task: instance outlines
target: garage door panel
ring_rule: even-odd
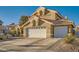
[[[55,27],[54,30],[54,37],[61,38],[67,35],[68,30],[67,26],[62,26],[58,27]]]
[[[31,38],[46,38],[46,29],[28,29],[28,37]]]

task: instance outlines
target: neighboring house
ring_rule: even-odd
[[[6,26],[2,25],[0,25],[0,34],[4,33],[3,34],[9,33],[8,32],[8,28]]]
[[[1,33],[5,34],[9,34],[13,33],[14,35],[19,34],[18,31],[18,25],[12,24],[8,25],[0,25],[0,34],[3,34]]]
[[[16,27],[17,29],[16,25],[17,27],[17,25],[13,23],[8,25],[7,24],[6,29],[8,29],[7,33],[8,31],[8,34],[10,34],[14,36],[16,35],[17,31]]]
[[[2,25],[0,25],[0,34],[4,32],[4,26]]]
[[[26,23],[25,23],[21,26],[20,27],[20,31],[22,27],[23,31],[23,36],[29,38],[54,38],[52,37],[57,38],[61,38],[65,36],[69,33],[73,34],[73,30],[74,26],[73,22],[70,21],[65,19],[63,16],[56,11],[47,9],[43,7],[41,7],[37,9],[32,15]]]

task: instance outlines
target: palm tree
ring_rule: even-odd
[[[21,16],[21,18],[19,24],[20,25],[21,25],[28,21],[29,16]]]

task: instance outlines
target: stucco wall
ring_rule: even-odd
[[[40,25],[46,27],[47,30],[46,35],[47,33],[47,38],[51,37],[51,25],[47,23],[42,23],[44,24]]]

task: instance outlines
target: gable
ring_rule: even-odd
[[[43,7],[41,7],[37,9],[32,15],[32,16],[36,15],[34,16],[39,16],[44,18],[47,19],[54,20],[58,20],[63,18],[62,15],[60,15],[57,11],[53,10],[50,10]]]
[[[37,26],[41,26],[46,23],[47,24],[53,24],[51,23],[48,21],[47,21],[35,16],[33,16],[33,17],[29,19],[29,21],[22,27],[28,27],[30,23],[32,27],[35,26],[33,27]]]
[[[42,21],[39,17],[35,16],[34,15],[31,21],[30,21],[33,25],[34,26],[40,26],[45,22],[43,21]]]

